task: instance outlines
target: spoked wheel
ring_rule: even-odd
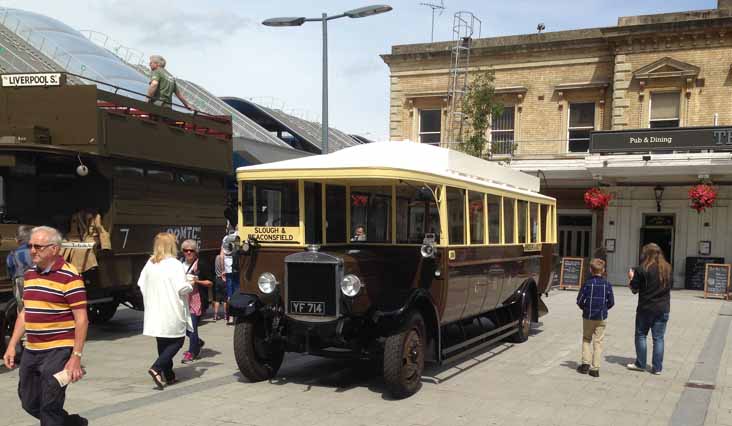
[[[519,343],[525,342],[528,338],[530,332],[533,308],[533,299],[530,293],[528,294],[522,304],[522,306],[518,326],[518,332],[512,336],[511,340],[514,342]]]
[[[237,322],[234,333],[234,351],[237,364],[242,374],[253,383],[271,379],[276,375],[282,363],[284,356],[284,349],[281,345],[266,341],[266,327],[269,326],[269,322],[260,317],[250,318]]]
[[[421,386],[421,376],[424,369],[426,340],[425,335],[425,327],[423,319],[419,312],[414,311],[409,314],[406,327],[399,333],[387,337],[384,349],[384,380],[391,395],[396,398],[406,398],[417,392]]]

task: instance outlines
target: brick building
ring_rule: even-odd
[[[661,245],[674,267],[674,287],[692,286],[686,276],[699,257],[710,256],[732,260],[732,187],[732,0],[719,0],[717,9],[618,18],[618,26],[501,37],[471,39],[469,73],[494,70],[496,92],[505,109],[502,115],[494,118],[488,135],[495,159],[510,161],[510,166],[542,177],[543,191],[558,198],[561,256],[590,256],[596,247],[607,246],[610,279],[624,284],[627,267],[637,263],[640,246],[651,241]],[[382,57],[390,69],[390,140],[407,140],[451,146],[446,133],[450,113],[451,54],[456,41],[395,46]],[[699,214],[689,208],[688,189],[701,181],[711,182],[720,194],[714,207]],[[588,210],[581,199],[586,189],[598,184],[615,196],[608,209],[599,213]]]

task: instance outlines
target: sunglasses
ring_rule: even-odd
[[[38,244],[28,244],[28,247],[32,250],[41,251],[48,247],[56,245],[54,244],[44,244],[46,245]]]
[[[196,251],[192,249],[183,249],[182,252],[185,253],[195,253]]]

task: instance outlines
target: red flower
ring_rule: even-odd
[[[612,198],[612,194],[603,191],[599,188],[595,187],[590,189],[585,192],[584,197],[584,201],[587,208],[594,210],[602,210],[606,209],[610,202]]]
[[[705,184],[700,184],[693,186],[689,189],[688,196],[691,202],[691,208],[695,209],[699,214],[707,208],[711,208],[716,200],[717,193],[712,186]]]

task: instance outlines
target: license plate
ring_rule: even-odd
[[[325,309],[324,302],[314,302],[294,301],[290,301],[290,309],[291,313],[303,314],[312,315],[325,315]]]

